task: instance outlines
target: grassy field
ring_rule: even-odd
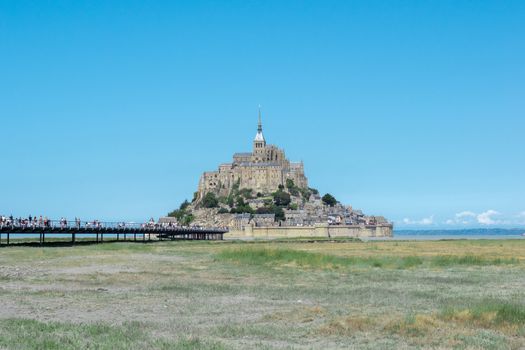
[[[311,243],[298,241],[285,243],[201,242],[123,243],[68,247],[4,247],[0,249],[0,349],[248,349],[349,349],[519,349],[525,347],[525,240],[480,241],[370,242]]]

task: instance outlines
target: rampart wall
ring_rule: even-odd
[[[340,237],[393,237],[393,225],[387,225],[364,226],[358,225],[317,225],[315,226],[281,227],[257,227],[247,226],[240,230],[231,231],[223,237],[232,239],[237,238],[271,239],[286,238],[309,237],[335,238]]]

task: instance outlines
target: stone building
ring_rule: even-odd
[[[287,159],[283,150],[274,145],[267,144],[263,132],[260,110],[257,133],[253,141],[252,153],[237,153],[233,155],[233,162],[220,165],[217,171],[205,172],[201,177],[199,183],[197,199],[200,201],[208,192],[212,192],[219,196],[228,196],[234,187],[241,188],[252,189],[255,194],[259,193],[266,194],[276,191],[280,185],[285,185],[287,179],[292,179],[297,187],[304,188],[308,188],[308,182],[304,172],[304,167],[302,162],[298,163],[291,162]]]
[[[255,227],[264,227],[275,226],[275,214],[254,214],[251,220],[253,223]]]
[[[243,213],[245,214],[239,214],[233,215],[233,216],[229,225],[228,225],[230,229],[234,229],[238,230],[245,229],[243,228],[250,225],[251,217],[251,215],[247,213]]]

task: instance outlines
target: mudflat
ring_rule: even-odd
[[[486,240],[399,242],[330,242],[312,243],[299,241],[295,242],[193,242],[111,243],[70,247],[4,247],[0,249],[0,349],[74,349],[85,348],[108,349],[282,349],[379,349],[518,349],[525,346],[525,240]]]

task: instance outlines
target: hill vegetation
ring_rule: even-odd
[[[296,210],[300,209],[302,205],[310,200],[312,195],[319,195],[318,189],[310,188],[301,188],[295,185],[293,180],[287,179],[285,186],[280,185],[276,192],[270,193],[255,193],[254,189],[246,188],[239,188],[239,182],[233,185],[231,192],[228,196],[217,196],[214,192],[209,192],[199,201],[195,197],[192,203],[185,201],[178,210],[169,213],[168,216],[177,218],[178,221],[184,224],[188,224],[192,222],[194,218],[192,212],[193,209],[203,208],[210,209],[217,209],[217,214],[275,214],[275,221],[280,221],[285,219],[285,215],[284,210]],[[327,205],[333,206],[337,202],[333,196],[328,194],[323,197],[323,202]],[[253,205],[257,201],[263,205]]]

